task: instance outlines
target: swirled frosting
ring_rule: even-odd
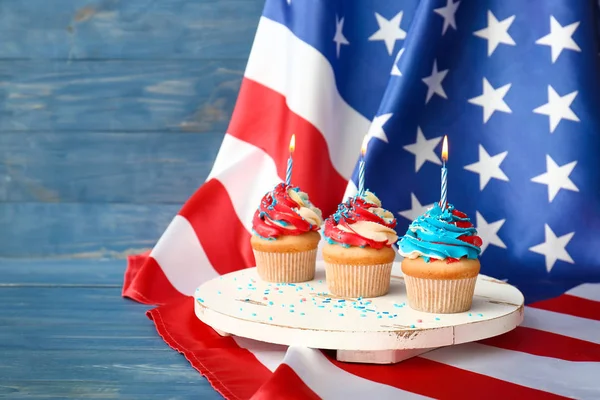
[[[299,190],[299,188],[290,186],[282,182],[275,187],[271,192],[266,193],[261,202],[253,217],[253,233],[261,238],[273,240],[282,235],[298,235],[308,232],[318,230],[323,221],[321,211],[310,202],[307,194]]]
[[[391,212],[381,208],[381,202],[373,193],[366,191],[363,196],[354,196],[338,206],[338,210],[324,221],[324,234],[329,244],[337,244],[347,247],[355,246],[362,247],[368,246],[377,249],[389,247],[397,241],[398,237],[394,229],[396,225],[396,220]]]
[[[475,260],[481,252],[482,241],[475,228],[466,214],[455,209],[453,205],[449,204],[446,210],[442,211],[437,202],[433,207],[417,218],[411,223],[406,233],[398,242],[399,253],[406,258],[414,259],[420,256],[428,262],[432,259],[445,259],[450,263],[464,257]]]

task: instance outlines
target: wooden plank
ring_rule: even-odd
[[[126,266],[126,260],[122,259],[93,259],[89,260],[85,259],[55,260],[40,259],[36,260],[28,259],[0,259],[0,287],[13,286],[44,286],[48,287],[75,286],[109,286],[120,288],[123,282],[123,277]]]
[[[100,317],[105,313],[117,313],[123,324],[123,329],[137,329],[134,325],[124,323],[129,319],[137,315],[141,315],[150,307],[121,297],[120,287],[94,287],[74,286],[70,288],[22,286],[24,287],[1,287],[0,292],[0,298],[3,304],[10,304],[10,307],[3,307],[0,315],[6,323],[9,319],[16,321],[15,326],[19,325],[52,324],[57,325],[63,323],[67,323],[91,325],[106,325],[106,320]],[[79,264],[83,267],[94,267],[86,262]],[[144,325],[151,326],[151,322],[143,318]],[[5,329],[8,324],[0,324],[1,329]]]
[[[0,380],[12,381],[27,376],[39,380],[67,380],[100,381],[109,382],[118,379],[137,379],[137,386],[144,382],[168,382],[173,383],[173,377],[169,377],[170,373],[187,380],[201,381],[201,375],[190,366],[186,365],[178,360],[185,362],[184,358],[175,351],[165,351],[155,352],[146,349],[142,351],[102,350],[78,350],[62,349],[57,351],[37,349],[36,351],[24,351],[20,349],[1,349],[0,356],[4,362],[0,367]],[[163,356],[166,360],[158,363],[154,361]],[[170,367],[168,362],[177,363],[175,367]],[[144,360],[144,354],[148,354],[148,358]],[[156,340],[161,341],[157,334]],[[167,345],[163,342],[162,347]],[[155,359],[150,362],[149,358]]]
[[[0,3],[0,58],[29,58],[96,59],[162,59],[169,58],[192,59],[231,58],[246,59],[253,39],[264,2],[263,0],[178,0],[162,1],[140,0],[115,1],[95,0],[5,0]]]
[[[182,204],[204,182],[210,171],[223,137],[222,133],[153,133],[147,132],[129,133],[92,132],[74,134],[30,132],[0,134],[0,152],[4,154],[0,169],[0,202],[111,202],[134,203],[163,203]]]
[[[0,311],[0,350],[20,349],[45,350],[79,349],[84,350],[138,350],[170,351],[157,337],[153,330],[151,321],[143,316],[148,307],[120,297],[126,260],[12,260],[2,259],[0,263],[0,301],[12,305]],[[103,314],[111,314],[109,324]]]
[[[97,400],[110,399],[151,399],[161,400],[168,399],[172,400],[189,399],[223,399],[198,373],[196,378],[186,378],[177,376],[180,372],[172,367],[171,369],[155,370],[152,376],[163,374],[175,375],[171,382],[164,379],[159,382],[148,380],[127,382],[124,377],[125,373],[113,374],[118,378],[118,382],[100,381],[82,381],[66,379],[53,381],[16,379],[8,381],[0,379],[0,397],[16,400],[25,399],[54,399],[58,400],[73,399],[93,399]],[[140,358],[140,363],[133,365],[117,365],[118,369],[138,369],[141,376],[148,368]],[[107,366],[93,366],[90,368],[102,368]]]
[[[117,60],[113,61],[77,61],[73,62],[55,61],[0,61],[0,96],[3,100],[0,104],[0,131],[72,131],[79,134],[83,131],[160,131],[224,132],[227,127],[237,96],[246,61],[242,60],[144,61]]]
[[[2,235],[0,242],[0,253],[2,257],[96,258],[110,257],[118,258],[152,248],[171,220],[180,209],[180,205],[160,204],[153,205],[106,203],[0,203],[0,231]]]
[[[156,334],[152,322],[145,317],[145,311],[150,307],[122,298],[120,287],[107,288],[91,287],[5,287],[0,287],[0,299],[11,306],[0,311],[0,352],[14,349],[43,351],[48,350],[123,350],[129,345],[133,351],[164,351],[168,349]]]
[[[96,287],[26,287],[0,287],[0,298],[4,304],[10,304],[10,307],[4,307],[0,312],[0,352],[17,348],[24,350],[83,350],[92,348],[100,350],[122,350],[126,345],[141,346],[138,350],[152,350],[163,351],[167,348],[155,332],[152,321],[145,317],[145,310],[152,308],[121,297],[121,287],[106,288]]]
[[[148,307],[120,298],[120,288],[42,288],[24,287],[14,288],[0,287],[0,304],[11,305],[0,309],[0,395],[12,398],[60,398],[75,399],[96,398],[119,399],[132,397],[156,399],[173,398],[221,398],[181,355],[169,349],[156,333],[152,323],[143,314]]]

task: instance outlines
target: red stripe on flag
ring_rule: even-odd
[[[248,79],[244,79],[240,91],[235,109],[229,126],[228,133],[260,148],[274,159],[279,177],[285,177],[290,139],[292,134],[296,134],[296,146],[294,157],[292,184],[299,187],[309,194],[311,201],[322,210],[324,217],[335,212],[349,182],[341,176],[334,167],[331,161],[327,143],[320,131],[307,121],[289,110],[284,96],[260,84]]]
[[[232,202],[226,189],[221,182],[215,179],[211,179],[204,184],[186,203],[179,214],[187,219],[192,226],[199,240],[206,255],[214,269],[221,275],[254,265],[254,259],[250,243],[250,234],[243,225],[236,213]]]
[[[397,364],[389,365],[371,365],[343,363],[330,358],[331,362],[341,369],[360,377],[411,392],[438,399],[511,399],[566,399],[560,396],[457,368],[433,361],[418,357],[414,357]]]
[[[153,320],[160,335],[170,347],[183,354],[193,367],[200,372],[221,395],[228,399],[247,399],[257,392],[262,385],[266,383],[273,374],[257,360],[255,356],[247,350],[239,347],[231,337],[223,337],[219,335],[211,328],[200,321],[194,314],[194,300],[191,296],[154,309],[147,312],[148,317]]]
[[[174,288],[155,259],[149,256],[149,252],[142,254],[128,257],[128,265],[125,274],[122,292],[122,296],[130,298],[141,303],[157,305],[165,304],[171,301],[180,299],[184,296]]]
[[[583,362],[600,362],[600,345],[574,338],[526,327],[518,327],[514,330],[499,336],[479,341],[480,343],[504,349],[518,351],[535,355],[540,356],[556,358],[568,361]]]
[[[271,379],[266,382],[252,397],[251,400],[270,400],[275,399],[298,400],[318,400],[321,398],[311,390],[294,371],[292,368],[285,364],[281,364],[275,371]]]
[[[529,305],[529,307],[541,309],[584,318],[600,321],[600,302],[587,299],[566,294],[550,299],[537,302]]]

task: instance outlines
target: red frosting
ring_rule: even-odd
[[[376,249],[380,249],[384,247],[392,247],[385,241],[377,241],[364,237],[353,231],[350,225],[359,221],[369,221],[374,222],[392,229],[396,227],[396,222],[395,218],[388,224],[384,219],[369,211],[369,208],[377,207],[377,205],[370,203],[359,197],[353,197],[346,202],[341,204],[336,212],[324,221],[324,233],[326,237],[338,243],[353,246],[362,247],[369,246]],[[337,224],[346,228],[351,232],[345,231],[337,228]]]
[[[457,238],[464,242],[480,247],[482,246],[482,240],[479,236],[475,235],[473,236],[463,235]],[[451,223],[456,226],[462,228],[470,228],[474,226],[470,221],[457,221]],[[454,209],[452,211],[453,215],[459,218],[468,218],[467,214],[458,210]],[[443,260],[448,264],[460,261],[459,259],[448,257]],[[439,261],[440,259],[432,258],[430,259]]]
[[[479,236],[475,235],[471,236],[463,235],[457,238],[462,241],[473,245],[479,247],[483,245],[482,240]],[[474,225],[469,221],[457,221],[453,224],[461,228],[470,228]],[[468,216],[464,213],[455,209],[452,212],[452,214],[460,218],[467,218]]]
[[[292,186],[281,183],[275,187],[273,191],[266,194],[262,199],[259,207],[256,211],[253,217],[253,228],[256,233],[262,237],[267,238],[275,238],[282,235],[299,235],[311,231],[318,231],[319,225],[313,225],[302,217],[295,211],[299,206],[288,194],[288,189],[292,189]],[[274,224],[269,220],[283,221],[288,224],[287,229]]]

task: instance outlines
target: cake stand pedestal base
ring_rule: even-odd
[[[422,348],[418,349],[392,350],[368,351],[336,350],[336,359],[342,362],[357,363],[380,364],[392,364],[397,363],[436,349],[437,348]]]

